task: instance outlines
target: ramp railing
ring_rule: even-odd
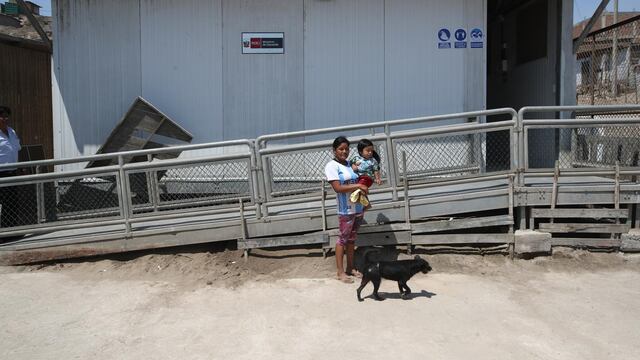
[[[517,112],[509,108],[396,120],[261,136],[255,140],[241,140],[62,159],[0,165],[0,169],[35,167],[39,173],[0,179],[1,221],[0,237],[96,227],[112,226],[128,236],[143,228],[147,229],[170,219],[197,217],[214,222],[220,219],[262,219],[269,216],[271,208],[295,203],[303,207],[323,198],[324,165],[332,158],[331,144],[334,136],[346,134],[353,144],[365,136],[373,141],[382,159],[383,185],[374,187],[372,192],[394,202],[407,201],[406,191],[445,185],[469,183],[490,179],[509,179],[499,184],[511,194],[504,208],[523,205],[513,205],[513,186],[525,187],[528,178],[552,177],[559,173],[580,176],[605,176],[632,181],[639,171],[638,158],[640,118],[558,119],[557,113],[569,111],[579,114],[583,111],[640,111],[640,106],[614,107],[526,107]],[[84,163],[107,158],[116,159],[117,165],[78,170],[41,173],[44,168],[63,164]],[[166,160],[155,159],[156,154],[177,151],[205,151],[209,155]],[[123,157],[147,155],[147,161],[124,164]],[[484,118],[499,114],[511,120],[486,123]],[[533,113],[546,114],[547,119],[526,119]],[[177,231],[169,225],[164,231]]]

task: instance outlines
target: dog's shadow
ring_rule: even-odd
[[[388,293],[383,292],[379,292],[379,295],[385,299],[393,299],[412,300],[416,298],[424,297],[429,299],[438,294],[423,290],[422,290],[419,293],[413,292],[407,297],[403,299],[400,294],[401,293],[396,292]],[[373,299],[373,293],[363,298],[366,299]]]

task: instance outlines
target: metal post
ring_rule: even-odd
[[[393,145],[392,139],[390,137],[390,128],[389,124],[384,126],[384,131],[386,138],[386,144],[388,171],[389,183],[391,187],[392,191],[392,201],[398,201],[397,182],[397,162],[395,156],[395,151]]]
[[[596,60],[595,52],[596,46],[596,37],[594,34],[591,38],[591,63],[590,70],[591,74],[590,78],[591,84],[591,105],[595,105],[595,96],[596,76],[595,72]]]
[[[617,27],[613,29],[612,52],[611,64],[611,68],[613,73],[612,84],[612,94],[614,98],[614,103],[617,103],[617,94],[618,96],[617,87],[618,68],[617,63]],[[618,0],[614,0],[613,24],[617,24],[618,12]]]
[[[410,226],[410,203],[408,191],[408,183],[406,161],[406,153],[404,150],[402,153],[402,162],[404,171],[403,186],[404,192],[405,214],[405,223]]]
[[[46,221],[45,211],[44,206],[44,199],[43,182],[37,182],[36,187],[36,195],[37,217],[37,223],[39,224]],[[36,174],[41,173],[41,166],[36,166],[35,170]]]
[[[516,186],[524,188],[525,186],[525,179],[524,175],[526,168],[526,164],[525,160],[526,156],[525,145],[526,138],[525,140],[523,125],[524,113],[523,113],[514,119],[516,123],[515,135],[516,145],[515,147],[517,150],[514,155],[517,160],[517,165],[516,172],[517,176],[516,181]],[[518,223],[518,228],[522,230],[526,229],[526,206],[520,206],[517,211],[516,216]]]
[[[244,206],[242,198],[239,198],[239,206],[240,222],[241,240],[246,240],[247,238],[246,222],[244,214]],[[249,251],[250,250],[245,247],[243,253],[244,260],[247,261],[249,255]]]
[[[159,193],[157,177],[157,170],[151,170],[146,173],[147,179],[148,195],[154,212],[158,212],[159,200]],[[148,154],[147,157],[148,162],[151,163],[153,159],[152,154]]]
[[[405,223],[408,229],[412,228],[411,227],[410,206],[410,200],[408,188],[408,184],[406,158],[406,153],[404,150],[402,153],[402,158],[404,173],[404,179],[403,183],[404,191],[405,215]],[[411,255],[412,251],[412,247],[411,240],[407,246],[407,255]],[[411,236],[411,233],[408,234]]]
[[[127,178],[123,167],[124,165],[124,159],[122,155],[118,155],[118,172],[119,182],[116,178],[117,186],[121,187],[118,192],[120,199],[120,207],[121,215],[125,221],[125,227],[126,235],[131,235],[131,229],[130,216],[131,218],[130,205],[131,199],[129,186]]]
[[[513,213],[514,203],[514,180],[513,178],[510,174],[508,177],[509,182],[508,213],[512,220],[513,219],[514,211]],[[514,228],[513,221],[509,226],[509,234],[513,234],[514,230]]]
[[[325,189],[325,179],[323,179],[321,183],[321,201],[322,221],[322,230],[325,231],[327,230],[326,212],[325,201],[326,194]]]
[[[269,161],[268,157],[261,156],[262,164],[262,169],[261,167],[262,175],[262,182],[264,191],[262,208],[263,216],[268,216],[268,207],[267,202],[270,197],[272,192],[271,181],[272,177],[271,176],[271,169],[269,165]]]
[[[256,218],[260,219],[262,216],[261,206],[262,202],[260,195],[259,177],[258,173],[259,167],[257,160],[257,148],[255,142],[256,141],[252,141],[250,147],[250,154],[251,152],[250,161],[250,167],[251,169],[250,174],[252,181],[253,200],[256,205],[255,210],[256,214]]]
[[[551,210],[555,209],[557,200],[558,183],[558,179],[560,174],[559,167],[559,162],[557,159],[555,162],[555,166],[553,180],[552,194],[551,203]],[[554,218],[553,215],[550,219],[550,223],[554,223]]]

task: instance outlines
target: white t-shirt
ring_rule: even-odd
[[[328,182],[339,180],[341,184],[357,184],[358,176],[353,170],[350,163],[348,161],[346,166],[332,159],[325,167],[325,174]],[[364,209],[361,203],[354,203],[350,201],[350,197],[351,193],[336,193],[337,209],[337,213],[341,215],[361,214]]]
[[[20,142],[18,137],[14,130],[10,127],[7,127],[8,135],[1,130],[0,131],[0,164],[13,163],[18,162],[18,153],[21,148]],[[10,171],[16,169],[2,169],[1,171]]]

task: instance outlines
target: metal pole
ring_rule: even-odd
[[[596,76],[595,72],[596,60],[595,50],[596,44],[596,38],[594,34],[591,38],[591,46],[592,44],[591,51],[590,71],[591,93],[591,105],[595,105],[595,96]]]
[[[131,199],[130,194],[127,178],[123,168],[124,164],[124,159],[122,155],[118,155],[118,172],[119,182],[116,178],[117,186],[121,187],[118,192],[120,199],[120,210],[122,215],[125,222],[126,234],[130,236],[131,230],[131,226],[130,219],[131,215],[130,210],[130,203]]]
[[[614,98],[614,103],[617,103],[617,79],[618,75],[617,56],[617,28],[613,29],[612,54],[611,62],[612,76],[613,76],[612,81],[612,94]],[[614,0],[613,24],[617,24],[618,20],[618,0]]]
[[[44,206],[43,182],[38,182],[36,185],[36,195],[37,217],[37,223],[39,224],[46,221]],[[36,166],[35,171],[38,175],[41,171],[41,166]]]
[[[410,226],[410,207],[408,191],[408,180],[407,176],[406,157],[406,153],[404,150],[402,153],[402,162],[404,171],[403,184],[404,193],[405,213],[405,223]]]
[[[256,218],[260,219],[262,216],[261,205],[262,201],[260,195],[260,187],[259,182],[261,178],[259,175],[259,168],[257,151],[257,147],[254,140],[252,141],[250,147],[251,156],[250,157],[250,165],[251,169],[250,174],[252,181],[253,200],[256,206]]]
[[[390,126],[385,124],[384,128],[384,132],[386,136],[387,155],[388,159],[387,158],[388,167],[389,181],[392,191],[392,201],[398,201],[397,182],[397,162],[395,157],[395,153],[392,140],[390,137]]]
[[[149,200],[151,203],[154,212],[158,212],[159,200],[159,191],[158,186],[157,171],[151,170],[146,173],[148,181],[147,183]],[[151,163],[153,158],[152,154],[148,154],[147,157],[148,162]]]
[[[325,196],[326,198],[325,185],[325,179],[323,179],[321,183],[321,193],[322,193],[321,197],[321,201],[322,221],[322,230],[325,231],[327,230],[326,211]]]

